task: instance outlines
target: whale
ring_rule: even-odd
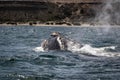
[[[51,33],[50,38],[46,39],[41,43],[41,46],[44,50],[65,50],[65,51],[68,51],[68,50],[70,46],[76,45],[77,44],[78,45],[79,44],[79,47],[83,47],[78,43],[74,41],[73,41],[70,38],[67,38],[66,36],[64,36],[60,33],[59,32],[53,32]],[[72,43],[72,44],[71,43]],[[71,45],[70,45],[71,44]]]

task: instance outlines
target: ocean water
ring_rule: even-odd
[[[65,27],[49,27],[21,26],[1,26],[0,29],[0,80],[120,80],[120,28],[114,26],[106,28],[101,27],[97,28],[93,27],[69,27],[71,28]],[[57,31],[70,38],[76,42],[85,45],[81,48],[77,47],[77,44],[72,46],[71,42],[69,46],[69,51],[43,51],[40,46],[40,44],[43,40],[48,38],[53,31]]]

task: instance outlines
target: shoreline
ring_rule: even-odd
[[[93,24],[88,24],[74,25],[75,24],[69,25],[65,24],[59,25],[55,24],[51,25],[53,24],[50,25],[46,24],[34,24],[30,25],[29,23],[17,24],[9,24],[3,23],[5,24],[0,24],[0,27],[5,26],[17,26],[15,27],[20,26],[27,26],[40,27],[115,27],[113,26],[118,27],[120,27],[120,25],[116,25],[104,24],[97,24],[91,25]]]

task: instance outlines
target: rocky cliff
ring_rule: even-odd
[[[40,23],[44,23],[48,21],[53,21],[58,22],[62,21],[69,22],[76,24],[83,23],[94,23],[99,22],[98,16],[100,15],[105,5],[104,3],[58,3],[42,2],[37,3],[35,2],[0,2],[0,23],[5,23],[5,22],[9,23],[13,23],[20,22],[20,23],[33,22],[39,21]],[[120,12],[119,3],[116,4],[118,5],[117,7],[115,6],[114,9],[119,9]],[[113,14],[111,17],[111,18],[115,16],[114,15],[114,13],[110,11],[110,14]],[[115,21],[114,19],[114,23],[119,23]],[[115,4],[117,3],[113,4],[113,5],[117,5]],[[109,12],[109,9],[108,10]]]

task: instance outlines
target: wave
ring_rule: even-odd
[[[97,48],[95,47],[90,46],[92,45],[86,44],[81,47],[80,46],[79,44],[73,44],[73,42],[69,42],[68,50],[74,53],[78,53],[91,55],[96,56],[109,57],[120,57],[120,53],[115,52],[111,52],[108,50],[115,50],[116,48],[116,46],[110,46]]]
[[[120,53],[116,52],[112,52],[115,51],[116,47],[117,46],[113,46],[101,47],[98,48],[94,47],[90,46],[92,45],[86,44],[82,45],[76,42],[72,41],[68,41],[68,45],[67,43],[68,47],[67,50],[73,52],[71,53],[76,53],[86,55],[98,56],[105,57],[120,57]],[[35,52],[45,52],[43,48],[40,46],[33,49]]]

